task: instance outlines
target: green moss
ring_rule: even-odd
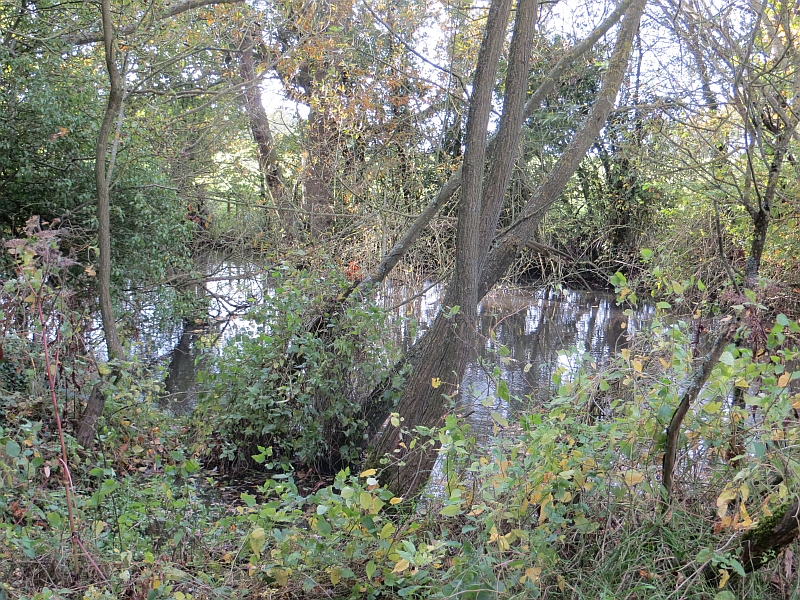
[[[743,538],[743,541],[753,541],[754,545],[758,545],[767,537],[771,536],[773,528],[782,520],[790,506],[787,502],[781,506],[770,516],[762,518],[758,526],[754,529],[747,532]]]

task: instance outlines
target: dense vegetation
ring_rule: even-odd
[[[539,3],[535,0],[266,3],[227,0],[0,3],[0,599],[99,598],[707,598],[800,598],[800,563],[794,553],[800,530],[800,274],[798,130],[800,119],[800,19],[792,2],[733,2],[720,9],[692,0]],[[625,310],[623,345],[603,361],[584,348],[562,348],[544,394],[514,397],[503,369],[519,358],[490,330],[479,364],[491,384],[487,395],[461,383],[480,340],[478,305],[492,289],[521,285],[606,289]],[[419,296],[436,280],[444,286],[436,316],[422,329],[385,301],[397,285]],[[177,355],[192,362],[191,411],[177,413]],[[465,407],[471,402],[491,414],[491,432],[476,431]],[[631,328],[634,307],[650,306],[648,323]],[[163,335],[177,348],[164,355]]]

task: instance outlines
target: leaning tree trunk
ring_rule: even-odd
[[[100,310],[108,354],[109,362],[123,358],[123,350],[116,326],[111,299],[110,272],[111,268],[110,249],[110,174],[107,170],[106,162],[108,150],[108,144],[114,121],[119,115],[123,97],[122,79],[116,63],[113,25],[111,19],[110,0],[103,0],[101,4],[103,35],[106,62],[110,83],[108,102],[96,145],[95,166],[95,177],[98,200],[97,210],[99,258],[97,272],[97,278]],[[84,446],[90,446],[94,441],[96,423],[103,411],[105,400],[101,382],[94,386],[78,428],[77,441]]]
[[[268,188],[284,231],[291,235],[294,229],[295,212],[281,174],[275,145],[268,118],[261,99],[260,77],[256,76],[254,54],[255,42],[252,32],[247,32],[244,38],[240,61],[240,74],[244,87],[244,106],[250,123],[250,127],[257,149],[260,173],[262,180],[262,195],[266,196],[266,189]]]
[[[374,465],[389,456],[390,466],[384,470],[383,481],[396,493],[407,494],[417,492],[427,479],[438,454],[435,443],[417,444],[415,454],[410,454],[401,427],[416,435],[418,425],[429,427],[440,424],[448,409],[446,398],[456,394],[466,365],[465,357],[474,351],[475,332],[473,316],[480,300],[506,272],[533,235],[544,212],[559,196],[607,119],[624,76],[633,41],[646,0],[634,0],[626,14],[599,96],[571,144],[523,210],[521,216],[503,236],[493,240],[515,156],[524,113],[519,86],[522,79],[522,94],[527,80],[527,64],[530,54],[528,35],[532,36],[532,24],[527,28],[526,21],[535,11],[535,2],[520,2],[510,56],[504,109],[486,184],[478,187],[480,214],[475,216],[474,184],[468,188],[468,168],[474,169],[481,178],[484,157],[471,148],[469,131],[464,163],[455,275],[445,297],[445,307],[423,338],[412,362],[412,373],[396,409],[405,421],[398,427],[389,424],[377,437],[370,459]],[[471,240],[469,230],[478,221],[477,243]],[[477,73],[472,103],[480,101]],[[472,151],[474,158],[480,159],[479,168],[471,167],[468,158]],[[481,49],[482,58],[491,35],[487,23],[487,33]],[[474,272],[478,272],[476,294],[473,290]],[[470,307],[457,303],[469,301]],[[474,118],[471,105],[470,122]],[[493,10],[500,3],[492,2]],[[465,242],[473,245],[461,247]]]

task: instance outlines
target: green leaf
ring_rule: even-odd
[[[16,442],[12,440],[8,440],[5,445],[5,451],[8,456],[14,458],[18,457],[20,455],[21,449],[20,445]]]
[[[726,351],[722,353],[720,358],[720,362],[731,367],[734,366],[734,358],[730,351]]]
[[[506,402],[510,402],[510,394],[508,386],[506,381],[501,379],[497,385],[496,396],[502,400]]]
[[[776,320],[778,324],[784,327],[789,326],[791,322],[785,315],[781,313],[781,314],[777,315]]]
[[[508,422],[506,418],[502,416],[499,412],[495,411],[494,410],[491,414],[493,420],[503,427],[508,427]]]
[[[317,522],[316,528],[318,532],[322,535],[327,536],[331,534],[332,530],[331,526],[325,518],[320,517]]]
[[[369,579],[373,579],[372,578],[376,571],[376,567],[375,562],[371,560],[367,562],[366,567],[366,574],[368,578]]]
[[[112,479],[106,479],[101,486],[100,492],[103,494],[109,494],[115,490],[119,487],[119,483]]]
[[[256,503],[256,496],[252,495],[242,492],[240,495],[240,499],[249,507],[252,508]]]
[[[671,305],[669,303],[661,301],[663,302],[657,302],[657,308],[660,309],[664,310],[671,309]]]
[[[440,515],[448,517],[456,516],[462,512],[461,506],[458,504],[452,504],[447,506],[446,506],[439,511]]]
[[[738,560],[731,558],[726,561],[736,572],[740,576],[745,578],[746,574],[742,564]]]
[[[714,600],[736,600],[736,596],[732,592],[728,590],[724,590],[719,592],[715,595]]]

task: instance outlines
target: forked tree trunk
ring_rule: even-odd
[[[383,472],[383,481],[397,494],[414,494],[427,480],[438,455],[436,444],[417,444],[414,453],[409,453],[409,439],[403,439],[401,428],[407,429],[416,437],[416,426],[432,427],[441,423],[448,410],[447,397],[455,396],[466,366],[466,360],[474,351],[476,305],[505,273],[531,238],[544,212],[559,196],[607,119],[624,76],[633,41],[646,0],[635,0],[626,14],[599,96],[570,146],[526,206],[521,216],[503,237],[493,240],[516,152],[524,113],[523,101],[537,2],[522,0],[519,6],[509,59],[505,104],[487,180],[482,186],[483,161],[485,154],[485,121],[481,132],[484,142],[481,149],[477,132],[481,125],[479,109],[473,110],[472,104],[482,102],[480,74],[482,61],[488,62],[493,28],[506,29],[490,19],[482,46],[471,105],[464,162],[455,273],[445,296],[444,308],[422,339],[412,362],[412,372],[401,397],[397,410],[405,421],[398,427],[388,425],[377,437],[370,460],[375,466],[386,456],[391,463]],[[492,3],[491,10],[497,13],[504,6],[502,1]]]
[[[366,291],[383,281],[409,250],[429,223],[460,187],[463,169],[460,165],[425,208],[415,219],[396,243],[386,254],[378,265],[359,285],[359,289]],[[580,43],[574,46],[562,57],[545,77],[526,103],[525,110],[526,117],[530,117],[540,108],[543,101],[553,90],[560,79],[574,62],[589,51],[597,42],[604,35],[617,23],[634,2],[634,0],[623,0],[611,14]],[[488,154],[493,154],[496,137],[489,141]]]

